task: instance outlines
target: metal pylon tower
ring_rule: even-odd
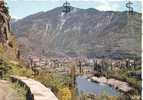
[[[63,5],[63,12],[65,13],[69,13],[71,11],[71,7],[69,2],[66,1]]]
[[[129,15],[133,15],[133,8],[134,7],[130,6],[134,4],[129,0],[127,0],[128,2],[127,1],[126,6],[128,9],[128,13]]]

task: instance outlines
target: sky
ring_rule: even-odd
[[[11,14],[12,18],[14,18],[18,19],[23,18],[29,15],[34,14],[41,11],[47,11],[63,5],[63,4],[66,0],[9,0],[5,0],[7,4],[8,8],[9,6],[10,16]],[[67,0],[67,1],[71,3],[71,6],[85,9],[89,8],[93,8],[104,11],[123,11],[127,10],[127,9],[125,5],[127,1],[128,0]],[[131,0],[133,3],[132,7],[133,7],[135,11],[140,12],[141,12],[141,0]]]

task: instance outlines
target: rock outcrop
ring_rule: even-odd
[[[8,55],[12,57],[16,57],[16,49],[17,51],[16,47],[17,49],[16,44],[16,39],[12,33],[10,27],[10,22],[11,18],[9,14],[8,7],[7,7],[5,2],[4,0],[0,0],[0,50],[1,48],[4,52],[1,54],[4,56]]]
[[[3,43],[7,43],[10,38],[10,23],[9,25],[10,19],[9,12],[8,11],[8,7],[5,6],[5,2],[2,0],[0,2],[0,42]]]

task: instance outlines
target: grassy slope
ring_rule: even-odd
[[[11,55],[12,51],[9,52],[5,47],[4,49],[1,45],[0,50],[0,71],[2,70],[4,72],[3,79],[10,80],[10,75],[14,75],[23,76],[35,79],[35,80],[39,81],[46,86],[51,88],[53,92],[57,95],[59,94],[57,94],[59,90],[60,89],[64,87],[66,82],[64,82],[58,78],[57,77],[54,73],[48,73],[43,71],[38,75],[34,75],[33,77],[33,73],[31,69],[26,67],[22,62],[17,59],[16,58],[16,57]],[[17,91],[19,91],[20,94],[24,96],[25,90],[22,88],[18,88],[21,87],[17,84],[14,84],[13,89]],[[64,81],[66,81],[65,79]]]

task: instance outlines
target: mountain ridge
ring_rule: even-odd
[[[26,46],[26,48],[28,48],[32,49],[27,51],[33,51],[33,50],[39,54],[40,54],[44,51],[47,55],[52,55],[50,54],[59,55],[57,54],[64,56],[64,55],[75,56],[85,55],[86,56],[100,57],[104,56],[111,57],[118,56],[116,57],[121,57],[128,53],[131,54],[140,55],[141,45],[141,14],[135,12],[135,16],[128,16],[126,12],[104,11],[99,11],[95,9],[86,9],[72,8],[71,12],[67,14],[63,14],[62,9],[62,7],[57,7],[59,8],[56,8],[46,12],[42,12],[34,14],[17,21],[17,22],[12,24],[13,29],[16,34],[17,37],[19,42],[20,42]],[[27,55],[28,52],[23,53]]]

